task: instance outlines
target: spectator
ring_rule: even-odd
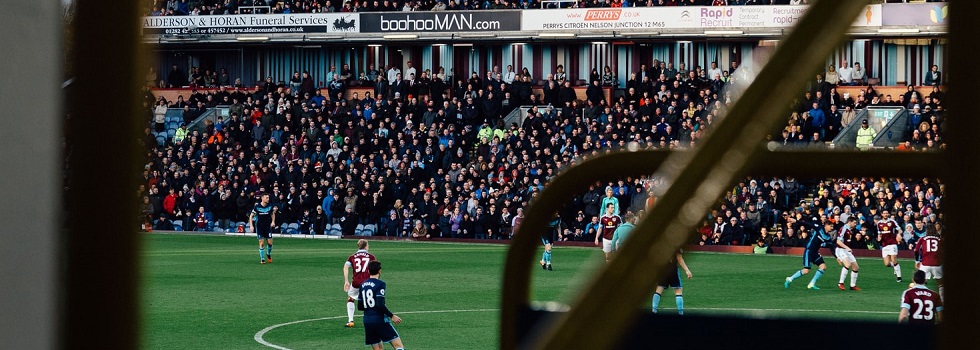
[[[858,62],[855,62],[853,68],[851,76],[852,78],[851,80],[854,85],[865,85],[867,78],[867,74]]]
[[[924,78],[924,85],[931,86],[940,86],[943,82],[943,78],[942,73],[938,69],[938,65],[932,65],[929,71],[925,73]]]
[[[768,247],[763,239],[760,239],[756,241],[756,245],[753,246],[753,254],[767,254],[769,249],[769,247]]]

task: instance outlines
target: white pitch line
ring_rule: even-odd
[[[272,325],[261,330],[254,335],[254,340],[260,344],[272,348],[282,350],[292,350],[292,349],[277,345],[264,340],[263,338],[266,333],[277,328],[296,324],[316,321],[338,319],[342,319],[347,316],[334,316],[332,317],[327,317],[301,320]],[[483,312],[499,311],[497,309],[465,309],[461,310],[437,310],[419,311],[399,312],[399,314],[422,314],[445,313]],[[358,317],[362,317],[360,314]]]
[[[855,310],[834,310],[812,309],[786,309],[764,308],[688,308],[689,311],[728,311],[783,312],[816,312],[839,313],[881,314],[893,314],[897,312],[885,311]],[[301,320],[272,325],[261,330],[254,335],[254,340],[264,346],[280,350],[292,350],[292,349],[277,345],[264,340],[263,338],[265,334],[274,329],[295,324],[326,320],[341,319],[347,316],[335,316]],[[399,312],[399,314],[422,314],[445,313],[484,312],[499,311],[499,309],[466,309],[462,310],[439,310],[419,311]],[[666,310],[672,310],[672,308],[663,308]],[[359,315],[356,317],[363,317]]]
[[[847,313],[874,314],[896,314],[899,312],[885,311],[853,310],[832,310],[810,309],[786,309],[764,308],[687,308],[687,310],[694,311],[752,311],[775,312],[810,312]]]

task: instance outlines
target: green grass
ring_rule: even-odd
[[[277,239],[274,250],[275,264],[259,265],[256,239],[247,237],[148,235],[145,240],[143,287],[143,347],[150,349],[268,349],[252,338],[265,327],[289,322],[325,318],[275,328],[264,335],[265,341],[292,349],[364,349],[360,318],[355,329],[343,328],[346,318],[346,295],[342,290],[342,270],[345,259],[356,250],[354,241]],[[388,306],[403,317],[404,323],[397,327],[408,349],[496,349],[502,269],[506,246],[497,245],[372,241],[370,250],[384,263],[382,278],[388,283]],[[684,281],[685,306],[689,314],[704,313],[775,317],[809,317],[877,320],[891,322],[897,318],[898,298],[908,283],[896,283],[890,268],[883,267],[880,259],[861,259],[860,292],[838,291],[836,285],[840,269],[832,259],[825,275],[819,282],[820,292],[804,289],[812,274],[796,281],[788,291],[782,287],[783,279],[800,267],[800,256],[761,256],[697,253],[689,253],[685,256],[695,278]],[[571,301],[580,287],[603,261],[599,248],[557,247],[553,257],[555,271],[547,272],[534,265],[533,296],[534,301]],[[673,313],[674,299],[668,290],[661,304],[664,313]],[[913,263],[902,261],[906,281],[910,280]]]

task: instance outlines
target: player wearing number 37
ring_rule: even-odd
[[[368,252],[368,241],[361,239],[357,241],[358,250],[348,258],[343,269],[344,283],[343,290],[348,294],[347,303],[347,309],[348,321],[345,326],[349,328],[354,327],[353,321],[355,309],[355,302],[359,297],[362,284],[371,277],[368,266],[370,262],[377,260],[374,256]],[[351,280],[350,271],[353,268],[353,280]]]
[[[903,293],[899,318],[899,323],[920,324],[935,324],[941,320],[941,314],[943,307],[941,299],[937,293],[929,289],[924,285],[926,281],[926,272],[919,270],[914,273],[913,277],[914,285]]]

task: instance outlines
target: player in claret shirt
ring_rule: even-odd
[[[605,255],[606,262],[610,261],[610,255],[613,250],[613,238],[615,231],[623,221],[615,212],[616,208],[612,202],[605,205],[606,212],[600,219],[602,245],[602,249]],[[595,243],[598,247],[600,238],[597,234]]]
[[[843,267],[842,268],[838,286],[840,290],[845,290],[845,282],[849,269],[851,272],[850,289],[856,291],[862,290],[857,285],[859,267],[852,252],[852,248],[859,244],[855,242],[854,237],[857,233],[855,229],[857,224],[857,218],[853,216],[849,216],[845,225],[840,230],[836,242],[837,247],[835,250],[835,254],[838,261]],[[825,225],[825,229],[833,229],[833,224],[829,223]]]
[[[353,319],[355,308],[354,302],[359,298],[361,284],[370,277],[368,265],[372,261],[376,260],[374,256],[368,252],[369,245],[367,240],[361,239],[357,241],[358,250],[347,259],[343,270],[344,280],[344,291],[348,294],[347,305],[348,322],[345,327],[354,327]],[[353,268],[353,279],[351,282],[349,271]]]
[[[364,312],[365,344],[376,350],[384,350],[384,343],[389,343],[397,350],[404,350],[404,346],[399,335],[391,323],[400,324],[402,320],[387,308],[386,301],[386,283],[379,279],[381,271],[381,262],[374,260],[367,265],[370,276],[361,286],[359,306]]]
[[[897,258],[898,252],[897,245],[900,238],[899,226],[895,220],[891,218],[888,210],[883,210],[881,214],[881,219],[876,224],[878,232],[878,241],[882,248],[882,256],[885,267],[893,267],[897,282],[902,282],[902,273]]]
[[[918,270],[913,275],[914,286],[903,293],[899,319],[899,323],[904,323],[926,325],[935,324],[941,320],[941,313],[943,309],[942,301],[937,292],[928,289],[924,284],[926,280],[924,271]]]
[[[944,289],[942,281],[942,266],[940,248],[941,250],[941,240],[937,235],[936,230],[931,228],[927,230],[927,236],[919,240],[916,244],[914,251],[917,257],[916,268],[925,273],[925,279],[932,279],[936,280],[939,294],[942,299],[944,293]]]

